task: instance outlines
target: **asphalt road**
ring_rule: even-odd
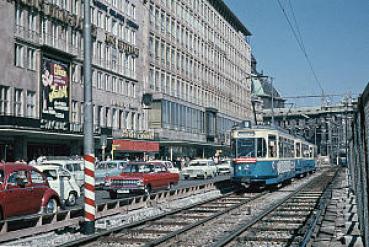
[[[177,185],[172,188],[175,189],[194,186],[195,186],[203,184],[206,184],[210,182],[216,182],[226,180],[227,180],[231,177],[228,175],[220,175],[216,177],[209,179],[195,179],[183,180],[181,179]],[[101,190],[97,190],[96,193],[96,204],[99,204],[107,202],[111,200],[107,191]],[[78,198],[77,203],[77,204],[73,207],[66,206],[65,209],[78,208],[80,208],[83,204],[83,194],[82,197]],[[132,196],[130,195],[125,195],[121,194],[118,198],[122,198]]]

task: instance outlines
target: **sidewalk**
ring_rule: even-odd
[[[358,247],[364,247],[360,233],[357,211],[356,197],[349,188],[348,183],[348,169],[343,169],[338,176],[337,182],[333,185],[332,196],[331,200],[328,203],[322,214],[323,218],[318,222],[311,246],[316,247],[339,247],[343,246]]]

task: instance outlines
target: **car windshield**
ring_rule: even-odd
[[[152,172],[154,171],[154,167],[152,165],[136,164],[132,164],[125,166],[122,171],[124,173],[147,173]]]
[[[189,166],[206,166],[207,164],[207,162],[205,161],[198,161],[196,162],[190,162]]]
[[[0,183],[3,183],[4,181],[4,172],[1,168],[0,170]]]
[[[104,170],[106,166],[106,164],[104,163],[98,163],[96,167],[97,170]]]

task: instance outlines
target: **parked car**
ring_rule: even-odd
[[[114,160],[112,161],[102,161],[98,163],[97,162],[95,173],[95,181],[96,187],[100,188],[103,187],[105,180],[106,177],[111,176],[116,176],[120,174],[121,173],[124,166],[127,165],[128,161],[118,160]]]
[[[50,187],[58,193],[60,199],[66,204],[70,206],[74,206],[76,204],[76,200],[80,197],[80,188],[77,183],[73,175],[67,170],[59,166],[55,165],[43,165],[34,167],[42,172],[47,179]]]
[[[79,187],[82,188],[84,184],[84,161],[82,160],[48,160],[42,162],[41,165],[56,165],[61,167],[69,171],[74,177]]]
[[[221,161],[216,165],[218,174],[231,174],[231,161],[229,160],[224,160],[226,161]]]
[[[188,167],[184,168],[182,171],[182,175],[184,179],[193,178],[202,178],[215,177],[217,173],[217,168],[213,160],[199,159],[197,160],[193,160],[189,162]]]
[[[57,211],[60,206],[60,200],[58,195],[54,190],[50,188],[47,180],[41,172],[32,166],[17,163],[0,163],[0,220],[3,220],[13,216],[18,216],[30,214],[34,214],[39,212],[52,213]]]
[[[105,182],[104,189],[108,191],[111,199],[116,199],[118,194],[142,193],[149,194],[154,190],[163,189],[169,189],[173,186],[177,184],[179,180],[179,174],[169,172],[165,166],[161,164],[156,164],[148,162],[129,162],[123,169],[121,174],[119,176],[115,176],[107,177]]]
[[[152,160],[154,161],[150,161],[150,163],[157,164],[161,164],[165,166],[168,170],[170,172],[174,173],[178,173],[180,172],[178,168],[176,167],[174,167],[173,163],[170,161]]]

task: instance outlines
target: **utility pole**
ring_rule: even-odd
[[[85,216],[83,224],[83,233],[87,235],[93,234],[95,231],[95,217],[96,213],[95,198],[95,160],[94,149],[93,126],[93,115],[92,92],[91,59],[92,61],[91,51],[92,53],[91,44],[91,30],[90,7],[90,0],[84,0],[84,27],[83,31],[84,45],[84,99],[85,103],[84,126],[84,168],[85,186],[84,193],[85,197],[84,208],[84,214]]]
[[[271,105],[272,121],[272,126],[274,126],[274,94],[273,81],[273,77],[270,77],[271,83]]]

